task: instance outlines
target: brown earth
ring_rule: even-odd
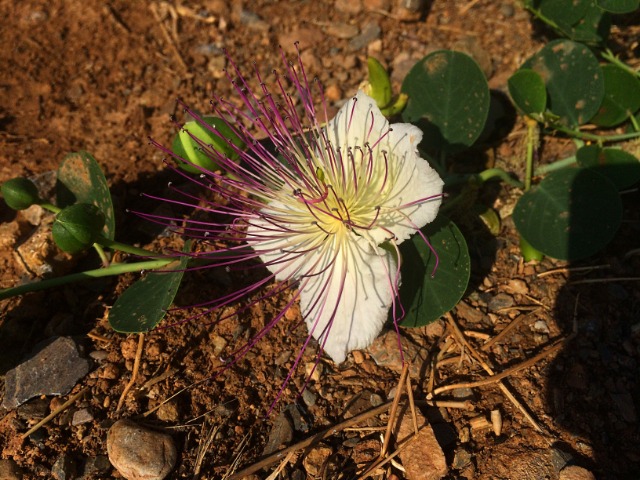
[[[549,38],[513,0],[435,1],[416,14],[416,2],[393,0],[238,1],[202,0],[194,2],[1,0],[0,7],[0,182],[24,174],[46,184],[67,152],[85,150],[92,153],[104,169],[116,206],[118,239],[152,248],[179,246],[179,239],[166,238],[125,210],[149,211],[158,206],[140,199],[139,193],[161,193],[173,178],[162,162],[162,153],[148,145],[149,136],[167,145],[176,129],[168,116],[181,114],[176,97],[204,112],[212,95],[230,97],[231,87],[222,70],[226,65],[225,48],[242,71],[281,69],[280,44],[290,57],[298,40],[307,72],[323,82],[334,109],[366,79],[366,56],[373,55],[392,68],[396,87],[413,62],[440,48],[457,48],[472,54],[484,69],[492,88],[502,90],[513,71]],[[635,276],[639,256],[624,257],[638,241],[638,191],[628,193],[624,227],[612,245],[598,257],[573,266],[551,260],[523,265],[509,212],[518,193],[506,188],[487,193],[486,199],[504,216],[500,236],[478,235],[472,224],[466,225],[474,262],[470,290],[452,317],[476,348],[517,319],[516,328],[486,352],[497,373],[518,365],[565,337],[562,348],[503,381],[540,426],[539,433],[494,383],[472,390],[473,412],[450,408],[423,408],[447,457],[450,479],[528,478],[522,469],[562,451],[603,479],[640,478],[639,428],[640,292],[636,282],[575,283],[579,278]],[[299,316],[294,310],[240,362],[213,380],[210,375],[221,363],[221,355],[242,344],[291,298],[289,293],[251,307],[248,313],[212,328],[213,317],[146,334],[138,376],[120,411],[116,406],[131,375],[139,337],[113,333],[106,320],[110,306],[136,276],[126,275],[119,279],[57,289],[0,302],[1,374],[17,364],[38,342],[52,335],[73,335],[92,355],[96,367],[71,393],[87,388],[89,393],[43,427],[39,435],[22,440],[19,435],[67,399],[50,397],[29,401],[32,408],[5,412],[0,420],[1,457],[14,459],[28,478],[52,478],[51,467],[65,453],[80,469],[106,453],[106,431],[119,418],[132,418],[171,434],[178,445],[179,461],[172,478],[222,478],[235,458],[241,467],[255,463],[263,453],[276,414],[264,418],[306,335],[303,328],[291,329]],[[377,365],[370,352],[356,352],[341,366],[322,359],[322,372],[308,387],[316,402],[307,407],[297,396],[306,376],[302,367],[277,403],[275,411],[301,404],[303,423],[289,443],[301,440],[371,405],[370,396],[385,399],[398,383],[398,369]],[[12,286],[53,269],[53,275],[98,265],[93,256],[64,258],[51,245],[45,232],[33,237],[34,229],[51,221],[39,212],[17,215],[3,204],[0,214],[0,287]],[[448,322],[442,320],[427,328],[405,331],[408,348],[424,361],[449,344],[453,360],[438,367],[437,377],[412,377],[418,400],[435,387],[485,377],[480,365],[460,350]],[[323,441],[331,456],[319,466],[299,455],[278,478],[303,478],[324,471],[327,478],[350,478],[380,445],[377,434],[349,430]],[[499,140],[472,153],[476,165],[491,162],[522,175],[522,126],[517,120]],[[250,279],[201,272],[188,277],[175,302],[179,305],[200,304]],[[614,26],[617,52],[627,58],[637,55],[637,25]],[[501,436],[470,425],[497,409],[504,417]],[[541,157],[550,161],[571,151],[569,141],[549,140]],[[95,417],[87,424],[71,425],[71,414],[84,407]],[[201,461],[197,460],[198,450],[213,427],[216,435]],[[116,470],[108,467],[101,473],[88,474],[86,478],[118,478]],[[391,467],[374,478],[402,478],[401,470]],[[303,365],[313,364],[317,345],[304,354]],[[558,267],[603,266],[603,270],[574,271]],[[368,423],[385,426],[384,414]],[[180,311],[171,314],[173,322],[188,315]],[[258,475],[266,479],[273,466]],[[416,370],[430,371],[427,362]],[[558,478],[552,468],[547,478]]]

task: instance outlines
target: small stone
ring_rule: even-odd
[[[413,440],[401,452],[399,456],[405,469],[405,477],[410,480],[439,480],[447,474],[448,470],[444,454],[427,419],[419,412],[417,412],[418,429],[418,438]],[[414,425],[411,412],[404,406],[399,415],[399,422],[394,429],[396,440],[399,446],[408,441],[414,434]]]
[[[307,387],[302,393],[302,399],[303,401],[307,407],[311,407],[315,405],[317,400],[317,395],[315,394]]]
[[[324,34],[317,29],[313,28],[300,28],[290,32],[281,34],[279,35],[278,40],[284,51],[291,54],[296,53],[296,47],[295,43],[298,42],[298,49],[302,52],[319,44],[324,40]]]
[[[104,365],[102,369],[98,373],[98,378],[109,380],[114,380],[119,378],[120,373],[118,368],[115,364],[109,363]]]
[[[52,467],[51,473],[56,480],[70,480],[76,478],[76,463],[74,459],[68,455],[62,454],[56,461]]]
[[[5,480],[20,480],[23,478],[23,474],[20,468],[14,460],[10,459],[0,459],[0,479]]]
[[[359,35],[353,38],[349,42],[349,49],[353,51],[358,50],[368,45],[379,37],[381,33],[381,29],[379,25],[375,22],[370,22],[365,25]]]
[[[74,412],[71,423],[72,426],[88,423],[93,421],[94,417],[91,412],[88,408],[83,408]]]
[[[177,422],[179,418],[179,413],[178,408],[176,402],[172,401],[169,401],[162,404],[158,409],[156,413],[157,418],[162,421],[172,423]]]
[[[11,409],[38,395],[65,395],[71,390],[78,380],[84,377],[89,371],[89,360],[80,357],[78,349],[73,339],[66,337],[60,337],[41,348],[28,359],[7,373],[5,379],[5,395],[2,406],[7,409]]]
[[[110,472],[112,468],[108,458],[106,455],[99,455],[87,458],[84,463],[82,471],[83,478],[101,478],[106,475]]]
[[[324,367],[322,363],[312,362],[308,362],[305,366],[305,377],[314,382],[319,382],[321,378],[322,374],[324,370]]]
[[[16,412],[19,418],[29,421],[34,421],[43,419],[47,415],[49,411],[49,402],[44,398],[36,398],[22,405],[17,408]]]
[[[345,23],[331,23],[326,27],[325,32],[329,35],[338,38],[345,39],[349,39],[354,37],[359,34],[359,29],[357,26]]]
[[[341,88],[336,84],[332,84],[327,86],[324,92],[325,98],[330,102],[334,102],[342,99],[343,94]]]
[[[563,468],[559,475],[559,480],[595,480],[595,476],[588,470],[582,467],[573,465]]]
[[[335,8],[339,11],[355,15],[361,12],[363,7],[362,0],[336,0],[335,4]]]
[[[364,361],[364,354],[359,350],[355,350],[351,352],[354,360],[355,365],[356,364],[362,364]]]
[[[308,477],[317,478],[320,474],[327,460],[333,452],[330,447],[323,445],[313,447],[310,451],[308,451],[303,460],[303,465],[306,471]]]
[[[105,361],[108,357],[108,352],[107,352],[103,350],[95,350],[90,352],[88,356],[97,362],[101,363]]]
[[[472,389],[464,387],[465,388],[457,388],[453,390],[452,391],[452,396],[460,400],[469,400],[474,398],[474,393]]]
[[[107,450],[110,462],[127,480],[163,480],[173,468],[177,460],[177,451],[172,439],[169,435],[157,432],[138,425],[130,420],[124,419],[116,422],[109,430],[107,437]]]
[[[544,320],[537,320],[533,325],[533,330],[536,332],[541,333],[548,334],[550,333],[549,328],[547,324]]]
[[[529,293],[529,289],[527,284],[523,280],[517,279],[512,279],[508,281],[508,282],[505,288],[506,292],[512,294],[516,294],[525,295]]]
[[[283,410],[274,420],[274,422],[270,431],[268,440],[263,452],[263,455],[268,455],[277,451],[281,446],[286,445],[293,440],[293,427],[289,418],[289,417]]]
[[[514,304],[514,299],[509,295],[505,293],[499,293],[493,297],[489,300],[488,305],[489,309],[494,312],[502,309],[512,307]]]

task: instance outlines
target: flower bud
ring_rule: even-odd
[[[22,177],[18,177],[5,182],[0,188],[5,201],[9,207],[15,210],[23,210],[28,208],[32,205],[40,202],[37,186],[30,180]]]
[[[205,125],[198,121],[192,121],[185,123],[182,129],[175,137],[172,146],[172,151],[186,161],[179,164],[180,168],[191,173],[202,173],[202,169],[213,172],[220,169],[214,155],[206,153],[198,142],[192,136],[197,138],[202,144],[216,151],[220,155],[235,160],[240,157],[234,147],[242,149],[245,145],[242,139],[238,137],[228,124],[223,119],[216,117],[204,117]],[[211,126],[217,133],[213,132],[207,125]]]
[[[101,210],[92,204],[80,203],[69,206],[58,213],[52,227],[52,234],[55,242],[61,250],[70,253],[77,253],[89,247],[94,243],[101,233],[105,224],[105,217]]]

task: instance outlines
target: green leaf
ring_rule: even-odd
[[[202,169],[213,172],[220,169],[215,159],[215,153],[207,153],[201,145],[192,136],[198,139],[204,145],[221,155],[235,161],[239,158],[239,154],[235,151],[232,145],[241,149],[245,148],[245,143],[235,133],[225,120],[217,117],[203,117],[205,124],[195,120],[185,123],[180,132],[176,135],[172,144],[172,151],[186,161],[179,163],[180,168],[191,173],[202,173]]]
[[[93,245],[102,231],[105,224],[105,220],[104,215],[100,209],[94,205],[85,203],[78,203],[62,209],[57,215],[52,226],[52,236],[55,242],[61,250],[70,253],[77,253]]]
[[[637,76],[615,65],[610,64],[601,66],[604,80],[605,94],[603,100],[597,113],[591,120],[591,122],[603,127],[612,127],[621,123],[630,117],[636,111],[640,108],[640,81]]]
[[[602,73],[596,57],[586,46],[569,40],[557,40],[549,43],[525,62],[522,68],[531,69],[537,72],[544,80],[549,96],[549,108],[551,112],[559,117],[562,124],[573,127],[586,123],[598,110],[604,96],[604,82]]]
[[[403,82],[402,91],[409,96],[407,106],[401,115],[406,122],[416,123],[424,132],[423,146],[427,149],[440,149],[451,152],[463,149],[473,144],[482,132],[486,121],[489,109],[489,89],[484,74],[475,61],[465,54],[453,51],[440,50],[427,55],[413,67]]]
[[[551,173],[538,184],[520,198],[513,212],[513,217],[516,227],[524,239],[534,248],[551,257],[567,260],[574,260],[587,257],[601,250],[614,236],[622,221],[622,204],[616,187],[610,180],[590,169],[576,168],[565,168]]]
[[[137,333],[146,332],[156,327],[163,318],[174,299],[182,279],[189,257],[183,255],[174,271],[151,272],[125,290],[115,303],[109,313],[109,323],[114,330],[121,333]]]
[[[470,274],[470,259],[466,242],[462,234],[455,224],[444,216],[440,215],[422,230],[439,256],[439,265],[434,277],[430,277],[436,262],[436,257],[420,235],[414,235],[411,240],[406,241],[399,246],[402,257],[402,284],[400,290],[400,299],[407,313],[401,325],[407,327],[419,327],[435,321],[455,306],[466,292]]]
[[[115,238],[115,218],[111,196],[107,182],[98,163],[89,153],[81,151],[79,152],[71,153],[64,158],[58,170],[56,187],[58,204],[61,208],[76,203],[83,203],[95,205],[105,217],[104,236],[111,240]]]
[[[559,33],[575,41],[593,44],[602,44],[609,36],[611,24],[610,15],[597,5],[596,0],[541,0],[537,2],[538,7],[528,5],[539,17]]]
[[[544,81],[538,73],[529,69],[520,69],[511,76],[508,81],[508,85],[509,93],[515,105],[525,114],[538,119],[545,111],[547,102],[547,94]]]
[[[382,109],[388,106],[392,99],[392,92],[390,79],[388,73],[379,61],[373,57],[369,57],[367,60],[369,80],[369,84],[366,93],[375,100],[378,107]]]
[[[7,205],[14,210],[23,210],[28,208],[32,205],[40,202],[39,193],[36,185],[31,180],[21,177],[11,179],[2,184],[0,190]]]
[[[542,14],[559,25],[567,26],[571,26],[577,23],[583,18],[592,2],[591,0],[542,0],[539,5],[539,9]]]
[[[640,180],[640,161],[633,155],[623,150],[615,148],[602,148],[597,145],[589,145],[581,148],[577,151],[576,156],[578,164],[583,167],[592,168],[609,179],[614,183],[618,190],[622,190],[631,186]]]
[[[640,0],[597,0],[598,6],[604,10],[615,14],[619,14],[630,13],[634,11],[640,7]]]

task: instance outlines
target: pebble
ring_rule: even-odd
[[[325,29],[326,33],[331,36],[342,39],[350,39],[356,36],[359,32],[359,28],[355,25],[344,23],[339,22],[329,24]]]
[[[289,444],[293,438],[293,427],[288,415],[285,411],[281,411],[274,419],[265,448],[264,447],[263,455],[268,455],[277,451],[282,446]]]
[[[560,472],[559,476],[559,480],[595,480],[595,476],[588,470],[582,467],[573,465],[565,468]]]
[[[341,88],[336,84],[332,84],[327,86],[324,92],[325,97],[327,101],[332,102],[337,101],[341,99],[343,94]]]
[[[157,418],[162,421],[170,423],[174,423],[178,421],[179,417],[179,413],[177,404],[173,401],[169,401],[162,404],[158,409],[156,413]]]
[[[87,458],[84,463],[82,473],[84,478],[102,478],[108,474],[111,470],[111,463],[106,455],[99,455]]]
[[[172,438],[168,435],[148,429],[137,424],[130,420],[124,419],[116,422],[109,430],[107,437],[107,449],[109,460],[122,476],[129,480],[162,480],[168,475],[175,465],[177,458],[177,451]]]
[[[79,425],[91,422],[94,420],[94,416],[88,408],[83,408],[74,412],[71,423],[72,426]]]
[[[405,479],[410,480],[439,480],[449,473],[445,456],[431,426],[427,420],[421,413],[417,411],[418,433],[418,438],[412,441],[400,452],[399,456],[405,469]],[[399,415],[401,422],[394,430],[398,445],[404,442],[414,435],[414,425],[412,416],[406,406]]]
[[[0,459],[0,479],[5,480],[20,480],[23,478],[23,474],[20,468],[14,460],[10,459]]]
[[[302,393],[302,399],[305,404],[307,407],[311,407],[315,405],[317,401],[317,395],[310,390],[308,386]]]
[[[295,43],[298,42],[298,49],[302,52],[321,43],[325,38],[322,32],[315,28],[303,27],[287,33],[283,33],[279,35],[278,40],[279,43],[285,52],[292,54],[296,53],[296,47]]]
[[[375,40],[379,37],[381,33],[381,29],[379,25],[375,22],[368,22],[362,29],[361,33],[357,36],[353,38],[349,41],[349,49],[353,51],[358,50],[366,46]]]
[[[303,465],[306,471],[308,477],[317,478],[323,470],[323,467],[333,452],[330,447],[323,445],[318,445],[307,452],[303,460]]]
[[[53,465],[51,472],[53,476],[56,480],[70,480],[76,478],[76,474],[77,466],[75,460],[70,456],[66,454],[62,454],[56,461]]]
[[[74,341],[68,337],[59,337],[46,345],[42,346],[25,361],[7,373],[5,379],[5,394],[2,405],[6,409],[11,409],[17,407],[31,398],[41,395],[65,395],[71,390],[78,380],[88,374],[90,365],[88,360],[81,357]]]
[[[510,295],[503,293],[499,293],[491,298],[488,303],[489,310],[495,311],[494,312],[504,308],[508,308],[514,305],[514,299]]]
[[[363,7],[362,0],[335,0],[335,8],[339,11],[355,15],[361,12]]]

